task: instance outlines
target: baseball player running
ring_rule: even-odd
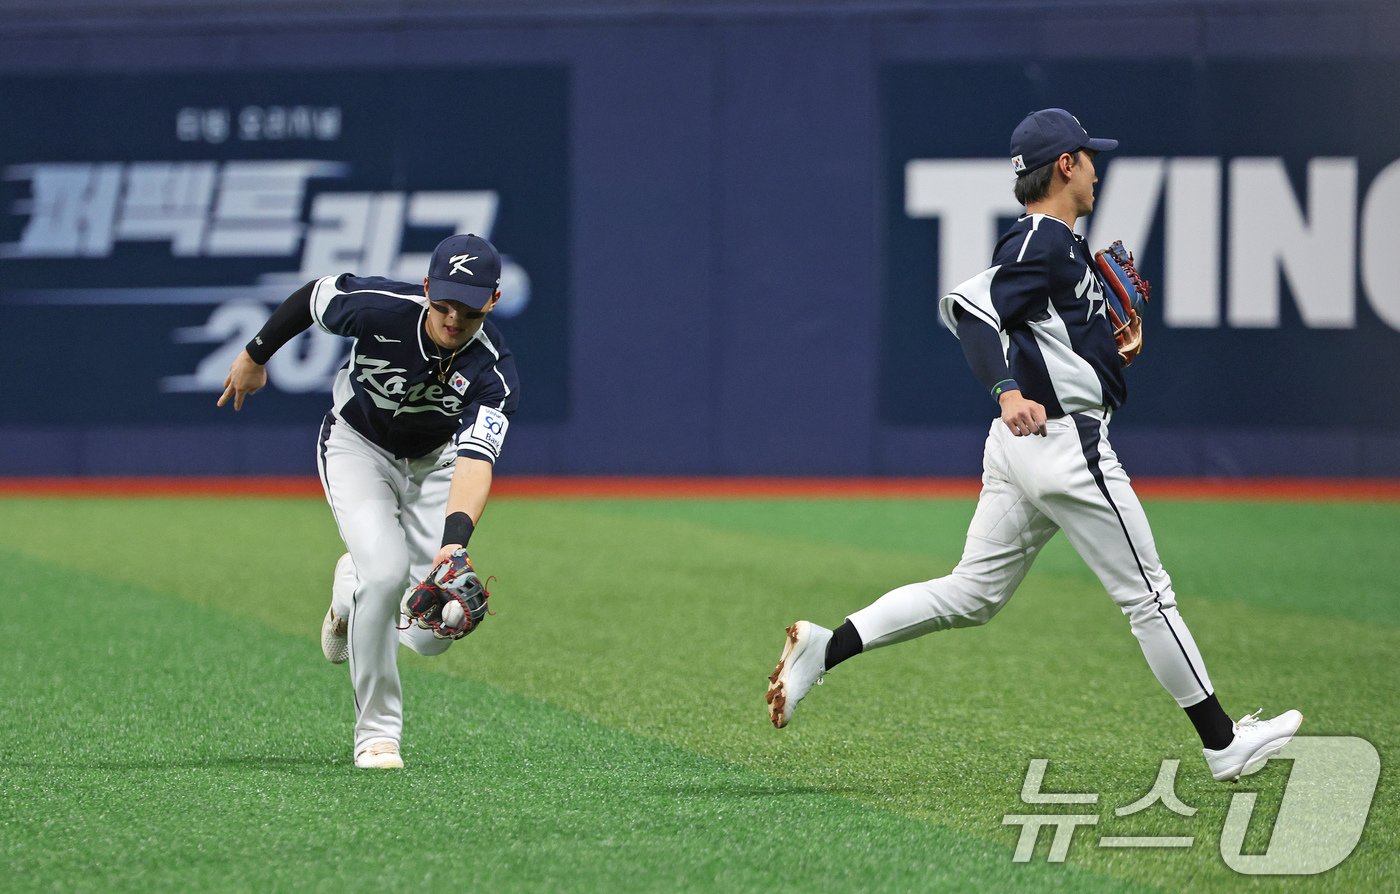
[[[496,327],[486,318],[499,301],[500,256],[489,241],[471,234],[451,236],[436,247],[422,285],[344,274],[314,280],[292,294],[233,362],[218,407],[232,400],[235,411],[267,382],[265,364],[280,347],[315,323],[330,333],[354,339],[349,360],[335,378],[332,407],[321,427],[317,461],[326,496],[348,552],[336,564],[330,605],[322,627],[322,651],[333,664],[349,661],[355,699],[354,762],[359,768],[399,768],[403,711],[396,650],[400,643],[423,655],[441,654],[454,640],[400,619],[400,605],[407,588],[467,543],[487,503],[493,472],[519,393],[514,361]]]
[[[1110,419],[1127,395],[1123,367],[1140,346],[1140,327],[1131,354],[1119,343],[1105,313],[1105,295],[1089,249],[1071,228],[1094,208],[1095,155],[1117,147],[1117,140],[1091,139],[1077,119],[1062,109],[1043,109],[1024,118],[1010,138],[1016,195],[1027,211],[997,242],[992,267],[941,299],[940,316],[958,338],[973,373],[999,403],[1000,413],[985,443],[983,485],[960,562],[948,576],[897,588],[849,617],[833,631],[801,619],[792,625],[766,695],[771,722],[781,729],[823,673],[861,652],[949,628],[985,624],[1006,604],[1044,545],[1061,528],[1127,617],[1151,670],[1195,724],[1210,771],[1217,780],[1232,780],[1256,770],[1291,739],[1304,718],[1294,709],[1266,721],[1253,714],[1233,724],[1220,705],[1195,642],[1177,608],[1171,581],[1160,561],[1146,516],[1107,438]]]

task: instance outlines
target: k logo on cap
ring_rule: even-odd
[[[428,275],[431,296],[435,299],[459,302],[478,311],[489,302],[499,286],[501,273],[501,260],[498,252],[489,241],[473,234],[462,234],[449,237],[441,242],[433,252]]]

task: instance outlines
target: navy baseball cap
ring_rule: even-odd
[[[429,293],[432,299],[459,302],[479,311],[489,302],[499,286],[501,273],[501,260],[498,252],[489,241],[473,234],[451,236],[441,242],[433,252],[428,275],[430,283]]]
[[[1092,139],[1077,118],[1064,109],[1052,108],[1033,112],[1026,116],[1013,132],[1010,145],[1012,166],[1019,178],[1058,159],[1062,154],[1085,148],[1097,151],[1113,150],[1119,145],[1117,139]]]

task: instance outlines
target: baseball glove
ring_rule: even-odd
[[[1142,310],[1150,298],[1150,285],[1136,269],[1132,253],[1128,251],[1120,240],[1113,243],[1110,247],[1095,254],[1095,263],[1105,286],[1107,315],[1112,326],[1119,353],[1125,366],[1130,365],[1142,350],[1143,338]]]
[[[460,639],[475,630],[490,612],[488,606],[490,594],[474,570],[465,548],[458,548],[449,558],[432,569],[424,580],[404,596],[401,607],[407,622],[432,631],[438,639]]]

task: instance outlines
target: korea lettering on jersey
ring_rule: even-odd
[[[957,286],[940,300],[940,314],[947,328],[956,334],[955,307],[961,307],[998,330],[1007,363],[1024,396],[1042,404],[1051,419],[1088,409],[1120,407],[1126,397],[1126,384],[1111,327],[1107,319],[1102,286],[1085,243],[1064,222],[1042,213],[1023,217],[998,240],[991,268]]]
[[[333,383],[334,413],[375,444],[399,458],[418,458],[455,441],[457,454],[494,462],[500,455],[509,421],[517,406],[519,387],[513,358],[500,333],[488,318],[480,330],[456,355],[433,344],[426,332],[427,304],[420,285],[379,278],[345,274],[318,279],[311,293],[312,317],[326,332],[355,339],[349,359]]]

